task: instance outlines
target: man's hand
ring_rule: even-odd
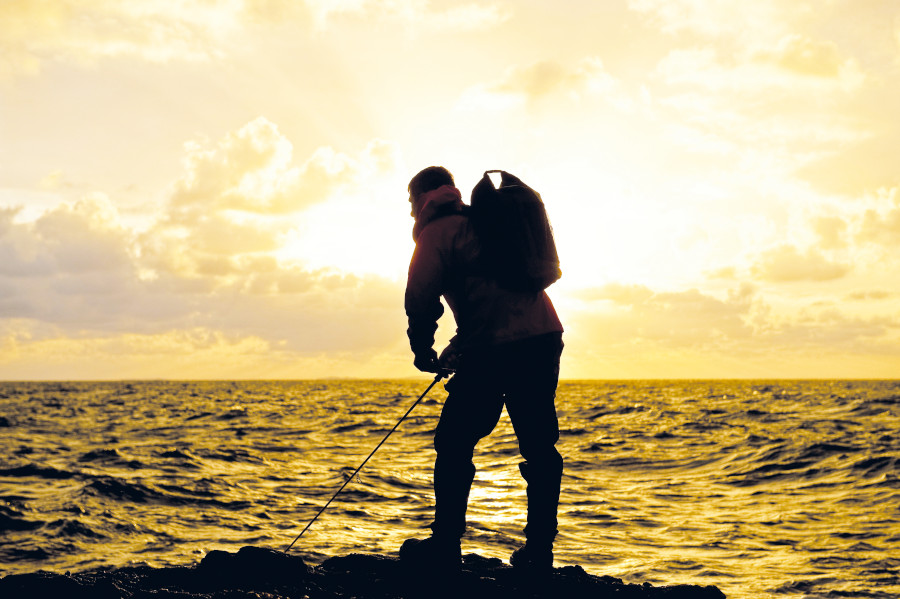
[[[414,360],[414,365],[419,371],[438,374],[443,378],[448,377],[455,372],[455,367],[444,363],[444,354],[439,360],[436,352],[432,349],[419,353]]]
[[[460,354],[452,341],[442,352],[438,360],[441,369],[452,373],[458,369],[460,360]]]
[[[422,351],[415,355],[414,362],[414,366],[419,370],[423,372],[438,373],[440,369],[440,365],[438,361],[438,356],[434,349],[429,348],[427,351]]]

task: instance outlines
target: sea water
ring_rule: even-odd
[[[899,597],[900,585],[900,381],[568,381],[560,384],[557,401],[565,466],[555,558],[557,566],[578,564],[593,574],[615,576],[629,582],[715,584],[731,599],[766,597]],[[213,548],[234,551],[245,544],[284,549],[387,433],[428,384],[427,380],[385,381],[208,382],[0,383],[0,575],[46,570],[59,572],[144,563],[156,566],[194,563]],[[438,384],[291,550],[313,562],[351,552],[394,554],[404,538],[427,535],[432,513],[432,434],[446,393]],[[505,414],[494,433],[479,444],[463,551],[505,559],[523,540],[525,492],[514,433]]]

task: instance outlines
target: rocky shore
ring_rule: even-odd
[[[419,571],[411,571],[395,557],[359,554],[329,558],[317,566],[310,566],[300,558],[269,549],[248,546],[235,553],[212,551],[197,565],[180,567],[154,568],[146,566],[96,569],[74,574],[36,573],[6,576],[0,580],[0,596],[10,599],[65,598],[115,599],[233,599],[249,597],[271,599],[385,599],[443,597],[457,597],[501,599],[551,597],[555,598],[678,599],[721,599],[726,596],[714,586],[677,585],[656,587],[648,584],[627,584],[616,578],[588,574],[579,565],[556,568],[551,575],[539,578],[523,575],[497,559],[466,554],[460,574],[450,578]]]

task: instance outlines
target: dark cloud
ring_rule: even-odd
[[[750,336],[751,330],[748,321],[753,304],[754,290],[752,286],[743,286],[731,291],[725,299],[720,299],[694,289],[678,292],[656,292],[644,286],[611,284],[593,290],[582,297],[590,302],[605,300],[614,305],[612,310],[586,310],[571,328],[574,335],[619,342],[633,342],[639,340],[663,341],[678,346],[695,346],[718,342],[721,338],[738,339]]]
[[[165,335],[182,330],[218,331],[224,335],[258,339],[290,352],[354,351],[389,344],[403,336],[402,285],[373,276],[354,276],[327,269],[310,270],[300,265],[280,262],[270,253],[282,247],[284,234],[294,222],[284,218],[280,197],[304,197],[304,201],[291,203],[292,210],[326,198],[340,184],[392,168],[393,153],[391,145],[375,141],[357,161],[322,149],[301,167],[293,166],[290,145],[270,122],[258,118],[206,151],[195,146],[187,150],[186,173],[173,188],[170,199],[150,227],[138,234],[124,226],[114,205],[100,194],[89,195],[74,204],[61,204],[31,222],[16,222],[20,209],[0,209],[0,322],[27,321],[29,329],[45,325],[61,336],[102,338],[117,334]]]
[[[768,360],[774,355],[782,355],[787,362],[810,352],[821,355],[847,353],[858,357],[870,354],[883,356],[900,355],[896,339],[900,333],[900,315],[860,316],[844,313],[842,304],[812,300],[788,313],[778,313],[760,289],[750,285],[743,285],[732,289],[722,298],[695,289],[681,292],[655,292],[647,287],[611,285],[592,290],[581,309],[571,315],[567,323],[567,344],[574,352],[620,359],[624,356],[644,357],[656,364],[666,356],[707,356],[716,364],[737,360]],[[874,291],[853,294],[853,300],[885,300],[897,295],[889,292]]]

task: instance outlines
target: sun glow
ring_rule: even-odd
[[[312,207],[295,219],[285,235],[281,247],[273,253],[281,262],[302,264],[311,269],[331,269],[358,275],[374,275],[393,280],[405,278],[406,269],[414,246],[411,236],[412,221],[405,212],[407,207],[403,199],[403,188],[391,190],[383,187],[372,191],[372,196],[354,195],[343,196],[327,204]]]
[[[40,376],[175,376],[187,372],[176,358],[146,361],[128,335],[157,339],[201,329],[224,340],[221,347],[266,371],[267,354],[316,372],[415,375],[409,360],[402,305],[406,271],[413,248],[405,184],[423,166],[442,164],[453,172],[465,199],[485,169],[503,167],[543,194],[562,259],[563,278],[549,290],[567,329],[564,376],[895,376],[900,370],[900,182],[898,158],[900,78],[897,9],[890,3],[831,2],[813,13],[788,0],[741,3],[642,0],[608,4],[536,2],[498,5],[345,2],[335,9],[325,3],[221,2],[183,10],[180,3],[143,1],[130,8],[107,2],[0,3],[0,112],[4,117],[0,149],[0,345],[18,352],[0,354],[0,377]],[[59,357],[67,353],[95,356],[93,368]],[[452,334],[453,324],[444,320],[440,335]]]

